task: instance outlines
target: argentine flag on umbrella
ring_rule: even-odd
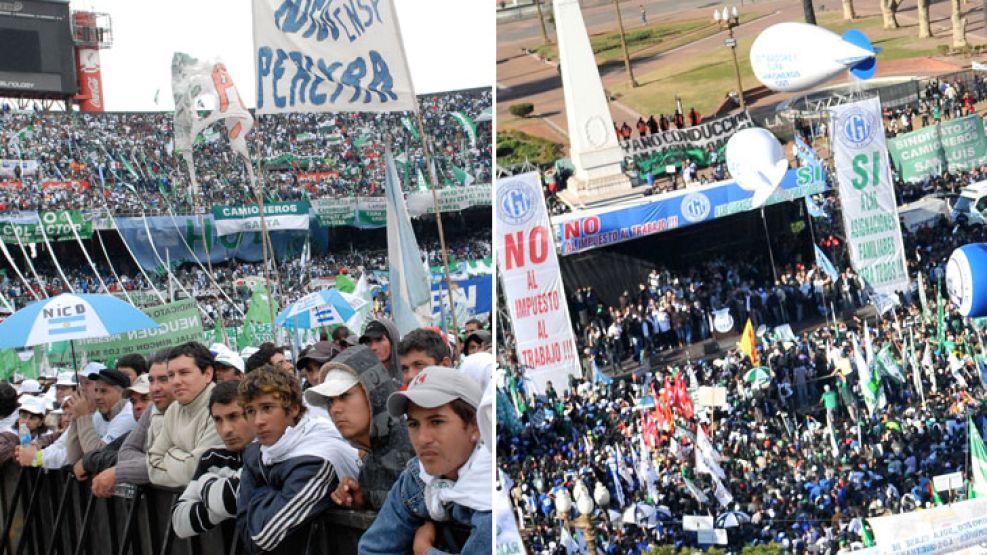
[[[156,328],[160,325],[137,308],[118,298],[107,295],[83,294],[62,294],[57,296],[35,302],[14,313],[0,325],[0,348],[16,348],[74,340],[109,336],[143,329]]]
[[[282,327],[301,329],[312,329],[317,327],[346,324],[368,302],[358,296],[340,292],[336,289],[329,289],[311,293],[302,297],[287,307],[276,319],[276,324]]]

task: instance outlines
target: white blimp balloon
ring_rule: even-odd
[[[987,244],[983,243],[966,244],[954,250],[947,263],[946,272],[946,284],[949,297],[951,302],[959,307],[959,312],[964,316],[973,318],[987,316]]]
[[[752,208],[760,208],[780,184],[788,169],[788,160],[777,138],[768,130],[761,128],[748,128],[737,132],[727,142],[725,154],[727,167],[732,177],[742,189],[753,192]]]
[[[826,81],[847,70],[860,79],[870,79],[876,70],[875,56],[880,50],[874,47],[863,33],[857,30],[851,30],[841,36],[821,27],[804,23],[787,22],[773,25],[762,31],[753,43],[750,54],[751,65],[755,75],[762,84],[775,91],[791,92],[807,90]]]

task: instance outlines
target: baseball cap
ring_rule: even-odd
[[[406,414],[409,401],[423,408],[435,408],[448,403],[456,399],[461,399],[475,408],[479,405],[482,395],[480,385],[475,381],[458,370],[439,366],[431,366],[426,368],[411,381],[406,390],[394,393],[388,398],[387,405],[389,414],[393,417],[399,417]]]
[[[100,362],[90,362],[85,365],[80,373],[81,374],[89,379],[98,379],[98,374],[103,370],[107,369],[106,365]]]
[[[388,332],[386,326],[379,321],[370,321],[358,341],[362,344],[366,340],[387,336]]]
[[[215,343],[210,346],[210,350],[214,357],[214,363],[234,368],[243,374],[245,368],[244,359],[238,354],[222,343]]]
[[[66,371],[62,372],[59,372],[55,386],[66,386],[75,387],[78,385],[75,377],[75,373],[71,371]]]
[[[41,387],[39,381],[32,379],[27,379],[20,383],[19,389],[19,393],[23,395],[24,394],[33,395],[41,393]]]
[[[46,405],[43,399],[29,395],[24,395],[19,400],[19,410],[26,411],[32,414],[44,416],[47,411]]]
[[[248,346],[242,349],[239,354],[242,359],[245,360],[255,353],[259,351],[258,347]]]
[[[297,366],[300,368],[304,367],[309,361],[313,361],[322,364],[328,361],[339,353],[339,348],[333,342],[327,341],[320,341],[302,350],[298,357]]]
[[[138,376],[133,385],[129,386],[127,390],[143,395],[148,395],[150,390],[150,384],[149,375],[145,373]]]
[[[129,388],[131,384],[129,378],[121,372],[115,369],[104,368],[94,375],[90,375],[90,379],[97,379],[105,382],[111,385],[117,386],[125,389]]]
[[[347,391],[355,385],[360,383],[357,377],[350,371],[340,368],[329,368],[322,383],[308,389],[304,393],[304,397],[308,404],[312,406],[328,408],[328,397],[336,397]]]

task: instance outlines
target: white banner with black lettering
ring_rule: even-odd
[[[521,364],[527,367],[527,376],[532,379],[537,393],[544,393],[547,381],[551,381],[556,390],[566,391],[568,387],[568,376],[581,373],[550,223],[537,173],[529,173],[498,181],[496,200],[496,243],[497,261],[506,299],[512,320],[517,353]]]
[[[866,283],[878,293],[890,295],[910,287],[889,164],[879,99],[877,97],[839,106],[830,110],[832,124],[833,148],[845,229],[853,267]]]
[[[294,112],[382,112],[415,110],[415,99],[396,14],[391,0],[358,0],[344,3],[288,0],[253,0],[255,67],[257,71],[257,112],[263,114]]]

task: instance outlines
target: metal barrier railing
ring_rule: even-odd
[[[3,535],[0,539],[0,555],[82,555],[123,554],[150,555],[189,555],[212,554],[237,555],[244,552],[235,531],[235,522],[230,520],[203,534],[185,539],[177,538],[171,526],[171,509],[182,490],[153,487],[118,487],[114,498],[104,499],[92,495],[89,481],[77,481],[69,468],[58,470],[23,468],[9,463],[0,468],[0,520],[3,526]],[[367,511],[331,510],[292,537],[302,538],[304,549],[301,553],[293,551],[292,555],[356,553],[360,536],[372,523],[377,514]]]

